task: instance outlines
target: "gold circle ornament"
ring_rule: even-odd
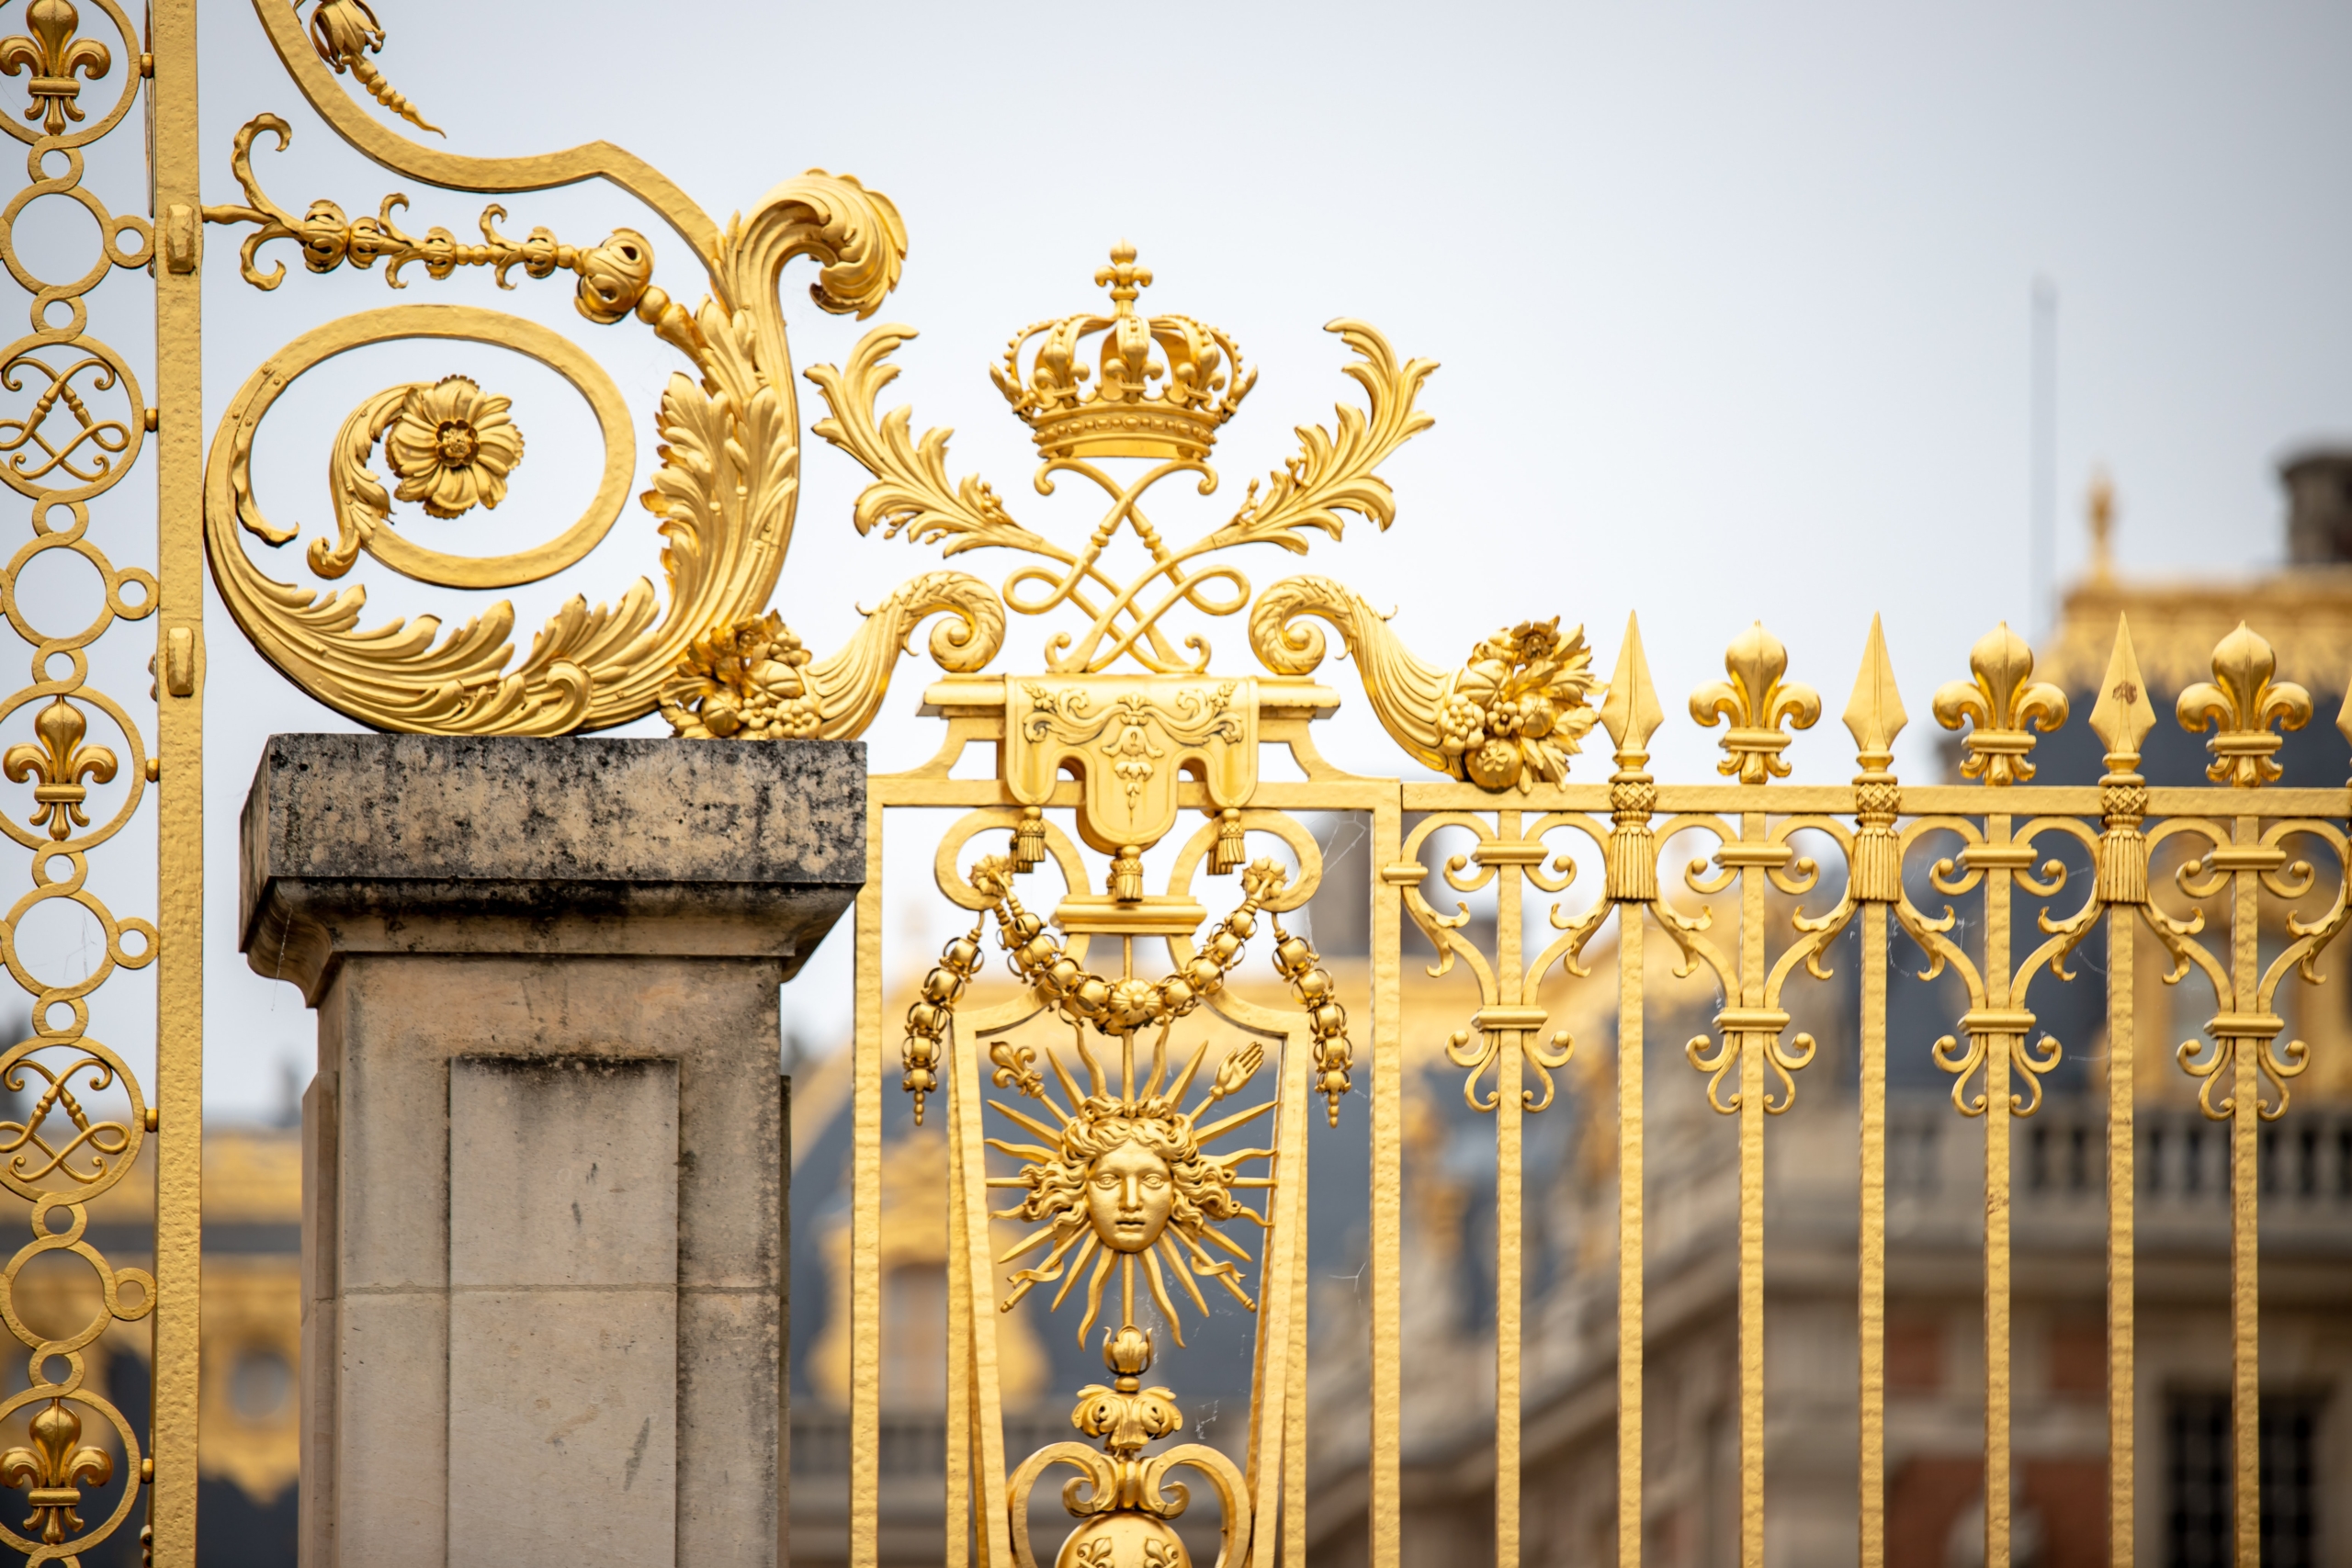
[[[331,465],[339,537],[314,541],[306,558],[321,577],[341,577],[362,551],[403,576],[435,586],[472,590],[500,589],[539,581],[576,563],[600,544],[620,516],[636,467],[635,430],[618,390],[602,367],[571,341],[535,321],[471,307],[408,305],[366,312],[325,324],[297,338],[253,373],[233,400],[213,445],[214,490],[225,477],[239,524],[274,547],[290,541],[300,530],[271,525],[254,498],[251,468],[253,437],[278,398],[302,375],[343,353],[393,339],[425,338],[489,343],[527,355],[560,375],[590,404],[604,440],[605,462],[597,491],[581,518],[555,538],[521,551],[489,557],[460,556],[419,546],[388,525],[390,500],[421,501],[435,517],[454,518],[478,503],[494,507],[505,493],[506,476],[523,457],[523,439],[506,415],[507,399],[487,396],[464,376],[388,389],[366,400],[343,422]],[[367,467],[367,457],[379,439],[401,485],[390,497]]]

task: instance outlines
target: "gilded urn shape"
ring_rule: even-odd
[[[1098,1491],[1081,1507],[1108,1509],[1083,1519],[1066,1539],[1056,1559],[1056,1568],[1191,1568],[1191,1561],[1180,1537],[1166,1520],[1181,1514],[1188,1500],[1182,1489],[1163,1499],[1146,1477],[1140,1453],[1149,1441],[1181,1431],[1184,1419],[1168,1387],[1143,1388],[1141,1379],[1152,1363],[1150,1334],[1129,1325],[1105,1337],[1104,1361],[1114,1375],[1114,1383],[1086,1385],[1072,1414],[1072,1425],[1084,1434],[1101,1438],[1109,1462],[1097,1476]],[[1108,1480],[1107,1495],[1098,1483]]]

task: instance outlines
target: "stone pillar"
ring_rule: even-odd
[[[785,1249],[778,988],[853,899],[864,872],[864,749],[854,744],[291,735],[271,739],[243,816],[241,946],[254,970],[298,984],[318,1016],[318,1070],[304,1103],[302,1560],[306,1568],[435,1568],[774,1563],[783,1523]]]

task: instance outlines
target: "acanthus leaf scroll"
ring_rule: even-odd
[[[389,498],[367,464],[379,440],[406,498],[438,514],[497,502],[522,447],[482,423],[435,417],[435,431],[403,438],[423,400],[455,401],[449,382],[390,388],[355,409],[337,442],[334,497],[339,537],[311,543],[308,562],[322,578],[343,576],[362,552],[422,582],[467,590],[534,582],[579,560],[602,541],[618,517],[636,457],[626,413],[607,377],[569,341],[521,319],[465,306],[402,307],[345,319],[300,338],[254,373],[223,419],[208,471],[207,540],[224,601],[255,648],[313,696],[376,728],[457,733],[551,734],[611,728],[669,704],[682,715],[716,645],[761,622],[788,549],[798,486],[797,412],[776,288],[783,267],[802,255],[820,263],[811,298],[827,311],[869,315],[897,279],[906,235],[894,206],[854,179],[815,172],[777,186],[746,220],[685,226],[712,239],[701,260],[713,293],[692,312],[652,284],[653,251],[642,235],[622,229],[598,247],[571,247],[542,228],[517,243],[499,233],[500,206],[484,210],[481,244],[467,245],[438,227],[416,240],[391,220],[403,197],[388,197],[378,218],[346,221],[335,203],[316,201],[300,220],[268,200],[250,169],[254,137],[288,138],[284,121],[265,115],[239,131],[233,162],[246,204],[206,209],[208,221],[254,225],[240,261],[248,282],[274,289],[285,267],[259,270],[256,251],[272,238],[297,242],[311,272],[385,261],[392,288],[411,262],[436,279],[469,265],[537,278],[574,273],[579,313],[606,326],[634,316],[690,359],[696,374],[673,376],[659,409],[660,462],[641,504],[658,519],[667,596],[642,578],[614,605],[567,603],[513,666],[513,606],[503,601],[445,636],[434,616],[363,630],[364,587],[313,592],[261,574],[236,542],[234,525],[275,547],[295,537],[262,516],[250,471],[254,432],[279,394],[302,373],[340,354],[408,335],[487,343],[531,354],[571,384],[595,412],[607,450],[603,483],[583,517],[548,544],[493,557],[458,556],[416,546],[390,526]],[[845,678],[884,681],[908,630],[903,615],[908,594],[816,674],[831,723],[786,722],[774,732],[842,734],[843,715],[869,719],[881,694],[843,689]],[[927,599],[958,624],[932,645],[952,669],[984,665],[1001,637],[1002,611],[956,574],[937,574]],[[353,0],[324,0],[315,20],[322,59],[355,65],[375,19]]]

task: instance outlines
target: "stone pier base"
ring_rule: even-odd
[[[252,968],[299,985],[318,1017],[318,1073],[304,1100],[302,1560],[306,1568],[431,1568],[775,1563],[781,1522],[786,1254],[777,989],[853,898],[864,867],[864,755],[857,745],[303,735],[273,738],[244,808],[242,944]]]

